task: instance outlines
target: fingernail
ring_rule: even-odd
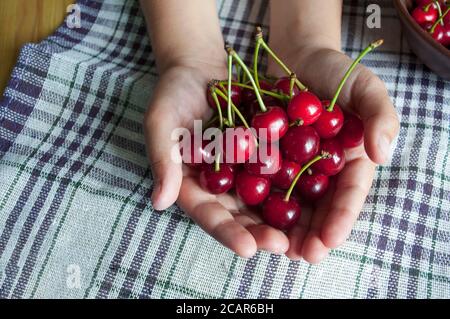
[[[158,210],[158,197],[160,193],[161,189],[161,185],[162,184],[158,183],[154,186],[151,196],[151,200],[154,208]]]
[[[384,134],[379,138],[378,145],[378,147],[383,157],[383,162],[387,161],[389,159],[390,155],[391,146],[391,142],[388,136]]]

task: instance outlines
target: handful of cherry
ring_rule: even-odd
[[[341,90],[354,68],[367,53],[383,43],[381,39],[370,44],[351,65],[342,79],[333,98],[329,100],[321,100],[301,83],[293,72],[280,60],[263,39],[261,29],[257,28],[252,72],[230,46],[226,45],[228,56],[228,80],[213,80],[208,84],[207,97],[208,103],[215,113],[204,131],[196,132],[181,141],[181,149],[183,160],[186,164],[200,170],[199,178],[201,186],[211,194],[220,194],[234,190],[237,196],[245,205],[259,209],[266,224],[282,230],[287,230],[295,224],[301,215],[300,200],[304,204],[313,203],[321,199],[327,191],[329,181],[343,169],[345,164],[344,149],[356,147],[363,143],[363,124],[357,115],[347,114],[336,103]],[[273,80],[261,76],[258,71],[259,49],[264,49],[280,66],[286,73],[285,77]]]
[[[450,47],[450,2],[446,0],[415,0],[416,6],[411,12],[413,19],[426,31],[439,43],[448,48]]]

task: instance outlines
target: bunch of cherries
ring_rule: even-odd
[[[439,43],[448,48],[450,48],[450,3],[446,0],[415,0],[416,6],[411,12],[413,19],[425,30]]]
[[[213,194],[220,194],[234,190],[238,198],[246,205],[261,210],[264,221],[269,225],[282,230],[287,230],[295,224],[301,215],[300,199],[304,203],[313,203],[323,197],[327,190],[331,178],[344,169],[345,161],[344,149],[356,147],[363,143],[363,123],[356,115],[344,113],[340,106],[336,104],[340,92],[350,74],[364,56],[383,42],[379,40],[372,43],[362,52],[349,68],[342,79],[332,100],[321,100],[301,83],[293,72],[280,60],[263,39],[261,28],[258,27],[255,38],[255,50],[253,60],[253,72],[251,72],[238,55],[230,46],[226,45],[228,56],[228,80],[212,80],[208,86],[207,97],[208,103],[216,112],[207,125],[209,131],[213,125],[215,133],[213,142],[206,137],[206,130],[200,134],[194,134],[181,141],[181,150],[184,163],[201,171],[199,176],[201,187]],[[280,66],[288,76],[271,81],[258,73],[259,51],[262,47]],[[233,65],[237,71],[233,75]]]

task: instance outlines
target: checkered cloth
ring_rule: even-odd
[[[364,63],[385,81],[401,119],[401,130],[390,166],[379,167],[367,201],[347,243],[332,252],[328,259],[316,266],[263,252],[248,260],[241,259],[209,237],[175,206],[162,213],[154,212],[149,200],[152,187],[152,178],[145,155],[141,123],[146,104],[157,78],[143,20],[137,1],[80,1],[82,28],[69,29],[64,23],[51,37],[36,45],[31,43],[23,48],[0,106],[0,297],[173,298],[267,298],[450,298],[450,210],[449,117],[450,83],[439,78],[422,65],[408,49],[390,1],[379,1],[382,8],[382,29],[368,29],[365,23],[365,9],[370,1],[352,1],[343,6],[343,49],[354,58],[366,44],[378,37],[385,37],[385,45],[365,59]],[[252,51],[251,37],[255,25],[262,23],[267,32],[267,2],[226,0],[218,2],[219,14],[225,37],[242,54],[249,58]]]

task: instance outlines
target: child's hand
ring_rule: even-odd
[[[390,157],[390,145],[398,133],[399,125],[397,115],[383,82],[363,65],[358,65],[346,83],[337,103],[345,110],[358,114],[363,121],[365,130],[364,145],[350,151],[346,153],[347,162],[344,169],[339,175],[335,184],[331,186],[328,194],[312,212],[304,211],[300,223],[289,232],[290,245],[287,256],[293,259],[303,258],[309,262],[316,263],[320,261],[327,255],[330,248],[335,248],[343,243],[349,235],[354,224],[361,210],[371,186],[374,175],[376,163],[382,164]],[[352,60],[341,52],[329,49],[317,49],[303,48],[300,50],[282,54],[286,64],[292,66],[300,80],[308,86],[310,90],[323,99],[328,99],[332,98],[341,79]],[[280,71],[274,64],[269,64],[269,74],[280,75]]]
[[[245,209],[241,209],[241,205],[234,196],[227,194],[217,196],[203,190],[199,185],[197,173],[183,164],[176,164],[171,157],[172,148],[176,145],[176,141],[171,140],[172,131],[176,128],[181,127],[192,128],[194,119],[206,118],[212,113],[206,102],[206,90],[208,81],[213,78],[222,79],[227,77],[226,64],[216,66],[196,62],[182,63],[163,72],[155,90],[144,123],[147,148],[154,179],[154,190],[152,196],[153,206],[159,210],[165,209],[175,202],[201,227],[209,234],[227,247],[244,257],[251,257],[259,248],[277,253],[284,253],[288,248],[289,242],[285,234],[269,226],[263,224],[259,216]]]

